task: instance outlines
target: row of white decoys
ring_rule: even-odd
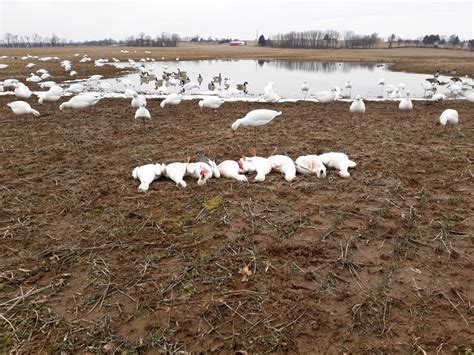
[[[140,181],[139,191],[147,191],[151,183],[162,176],[172,180],[178,187],[183,188],[188,187],[184,177],[196,179],[199,186],[205,185],[210,178],[225,178],[244,182],[248,181],[246,174],[256,174],[253,182],[262,182],[266,180],[266,176],[273,171],[283,174],[285,181],[292,182],[296,177],[297,172],[301,174],[314,174],[319,178],[326,178],[326,168],[335,169],[341,177],[350,177],[349,168],[356,168],[356,163],[345,154],[338,152],[330,152],[319,155],[306,155],[298,157],[295,161],[287,155],[272,155],[266,158],[257,156],[248,157],[244,156],[237,161],[233,160],[225,160],[218,165],[213,161],[201,155],[198,162],[175,162],[168,164],[148,164],[136,167],[132,172],[132,177]]]

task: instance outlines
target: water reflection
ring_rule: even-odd
[[[291,61],[277,60],[273,61],[265,60],[258,60],[258,63],[261,67],[265,64],[275,67],[278,69],[285,69],[291,71],[321,72],[330,73],[340,71],[344,73],[348,73],[356,69],[361,69],[373,71],[377,66],[376,64],[366,63],[349,63],[327,62],[301,61]]]

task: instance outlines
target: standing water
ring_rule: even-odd
[[[225,78],[229,78],[233,87],[248,81],[248,97],[257,97],[263,94],[264,88],[269,82],[273,82],[273,90],[283,99],[300,99],[304,97],[301,88],[305,81],[309,86],[309,94],[330,89],[335,86],[341,87],[344,96],[350,93],[345,87],[347,81],[352,82],[351,97],[358,95],[370,99],[381,97],[384,92],[383,87],[378,84],[380,79],[384,78],[387,85],[391,84],[397,87],[401,82],[410,92],[412,97],[424,97],[423,81],[433,75],[389,71],[389,65],[384,64],[335,62],[329,63],[309,61],[259,60],[199,60],[197,61],[169,61],[137,63],[132,66],[128,63],[116,63],[117,68],[130,68],[136,70],[138,66],[143,66],[146,71],[160,79],[164,70],[170,72],[185,71],[192,82],[197,82],[198,75],[202,75],[203,81],[201,87],[191,92],[195,94],[208,93],[208,85],[215,76],[221,75],[223,84]],[[123,77],[132,82],[136,90],[151,94],[156,92],[154,82],[141,84],[139,72],[134,72]],[[176,92],[180,90],[169,87],[169,92]],[[441,86],[439,92],[445,93],[446,89]],[[388,97],[385,92],[384,97]]]

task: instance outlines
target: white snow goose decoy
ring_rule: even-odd
[[[40,116],[39,112],[31,108],[31,107],[27,102],[23,101],[13,101],[15,102],[8,103],[7,106],[12,110],[14,114],[19,115],[33,114],[35,116]]]

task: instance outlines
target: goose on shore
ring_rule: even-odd
[[[208,96],[210,97],[206,97],[199,101],[198,104],[201,110],[204,108],[217,109],[225,102],[220,98],[216,96]]]
[[[446,109],[441,115],[439,118],[440,123],[443,127],[449,124],[453,125],[458,124],[459,120],[458,111],[453,109]]]
[[[408,90],[406,93],[406,97],[401,100],[399,104],[399,109],[404,111],[408,111],[413,109],[413,106],[412,102],[410,98],[410,93]]]
[[[365,104],[359,95],[357,95],[356,99],[353,101],[350,107],[350,112],[354,114],[364,114],[366,109],[365,106]]]
[[[225,160],[218,165],[218,169],[220,173],[221,177],[227,178],[230,179],[234,179],[240,182],[247,182],[247,177],[244,175],[240,174],[240,167],[238,163],[238,162],[231,160]]]
[[[7,106],[11,109],[13,113],[17,115],[21,115],[32,114],[37,117],[41,115],[39,112],[31,108],[31,107],[27,102],[23,101],[13,101],[15,102],[8,103]]]
[[[318,155],[306,155],[298,157],[295,161],[296,171],[301,174],[316,174],[318,178],[322,177],[326,177],[326,168]]]
[[[350,172],[349,174],[348,168],[353,168],[357,165],[354,161],[350,160],[346,154],[337,152],[329,152],[331,153],[326,153],[319,155],[322,163],[328,168],[332,168],[338,170],[340,177],[350,177]]]
[[[148,190],[151,183],[162,175],[163,171],[166,166],[159,164],[147,164],[145,165],[136,167],[132,173],[132,177],[139,180],[140,184],[138,188],[140,191],[144,192]]]
[[[41,104],[46,101],[47,102],[55,102],[59,100],[62,96],[63,95],[63,91],[61,87],[56,85],[51,87],[50,87],[48,91],[38,94],[39,100],[38,98],[38,103]]]
[[[175,93],[171,93],[173,94],[169,94],[160,104],[160,107],[164,108],[167,105],[177,105],[181,103],[182,99],[182,95]]]
[[[233,123],[231,127],[234,131],[243,126],[255,126],[253,127],[264,125],[270,122],[276,117],[282,114],[282,112],[273,110],[265,109],[257,109],[249,112],[242,118],[238,119]]]
[[[268,161],[271,165],[273,170],[275,170],[283,174],[286,181],[291,182],[296,176],[296,168],[295,164],[291,158],[285,155],[273,155],[267,158]]]
[[[100,97],[95,95],[91,93],[87,93],[83,94],[80,94],[76,96],[74,96],[68,101],[67,102],[63,102],[58,108],[62,111],[66,108],[80,109],[95,105],[100,99]]]
[[[164,170],[164,175],[168,178],[175,182],[176,186],[178,187],[185,188],[187,185],[185,181],[183,179],[186,174],[187,170],[187,167],[188,163],[174,162],[175,163],[167,164]]]

